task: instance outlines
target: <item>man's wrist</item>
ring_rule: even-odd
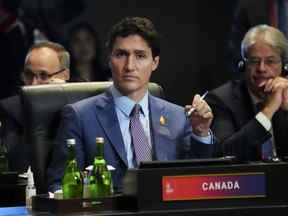
[[[205,130],[197,129],[193,129],[193,133],[197,136],[201,137],[205,137],[209,136],[209,129]]]
[[[259,112],[255,117],[258,122],[268,131],[270,131],[272,126],[271,121],[263,112]]]
[[[197,140],[203,143],[204,144],[213,144],[214,140],[213,142],[214,138],[213,140],[213,134],[211,130],[209,128],[207,136],[199,136],[193,132],[192,133],[192,137]]]
[[[264,107],[262,111],[261,109],[262,114],[263,114],[270,120],[271,120],[273,116],[275,111],[274,111],[267,107],[265,107],[265,109]]]

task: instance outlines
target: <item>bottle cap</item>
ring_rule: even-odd
[[[72,138],[71,139],[67,139],[66,141],[68,146],[73,145],[77,144],[76,143],[76,140]]]
[[[96,137],[96,143],[104,143],[104,138],[102,137]]]

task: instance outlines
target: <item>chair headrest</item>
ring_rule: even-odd
[[[64,105],[76,102],[82,99],[97,95],[103,92],[114,83],[108,81],[106,82],[79,82],[75,83],[53,84],[42,85],[24,86],[22,89],[22,100],[24,107],[24,111],[29,110],[26,114],[30,115],[31,108],[34,114],[38,115],[38,112],[45,112],[46,114],[57,111],[63,107]],[[149,91],[152,95],[163,98],[164,96],[163,90],[161,86],[155,83],[149,83]]]

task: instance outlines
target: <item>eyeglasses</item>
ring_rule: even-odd
[[[252,67],[258,66],[260,65],[262,61],[263,61],[266,66],[271,67],[278,65],[281,61],[281,59],[269,58],[264,59],[258,58],[248,58],[244,60],[246,61],[245,62],[250,66],[254,66]]]
[[[52,77],[66,70],[64,69],[66,68],[63,68],[53,73],[49,74],[45,71],[40,71],[42,72],[36,73],[33,72],[29,69],[25,69],[23,73],[24,78],[28,80],[32,80],[36,77],[39,80],[45,81],[50,79]]]

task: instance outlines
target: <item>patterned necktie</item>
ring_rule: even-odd
[[[140,161],[151,161],[152,159],[152,154],[150,146],[148,142],[148,138],[145,134],[144,130],[140,121],[140,116],[141,106],[138,104],[136,104],[133,109],[130,115],[130,131],[135,154],[137,163],[139,166]]]
[[[262,160],[270,160],[272,157],[273,155],[272,144],[273,146],[272,141],[272,137],[266,141],[262,144]]]

